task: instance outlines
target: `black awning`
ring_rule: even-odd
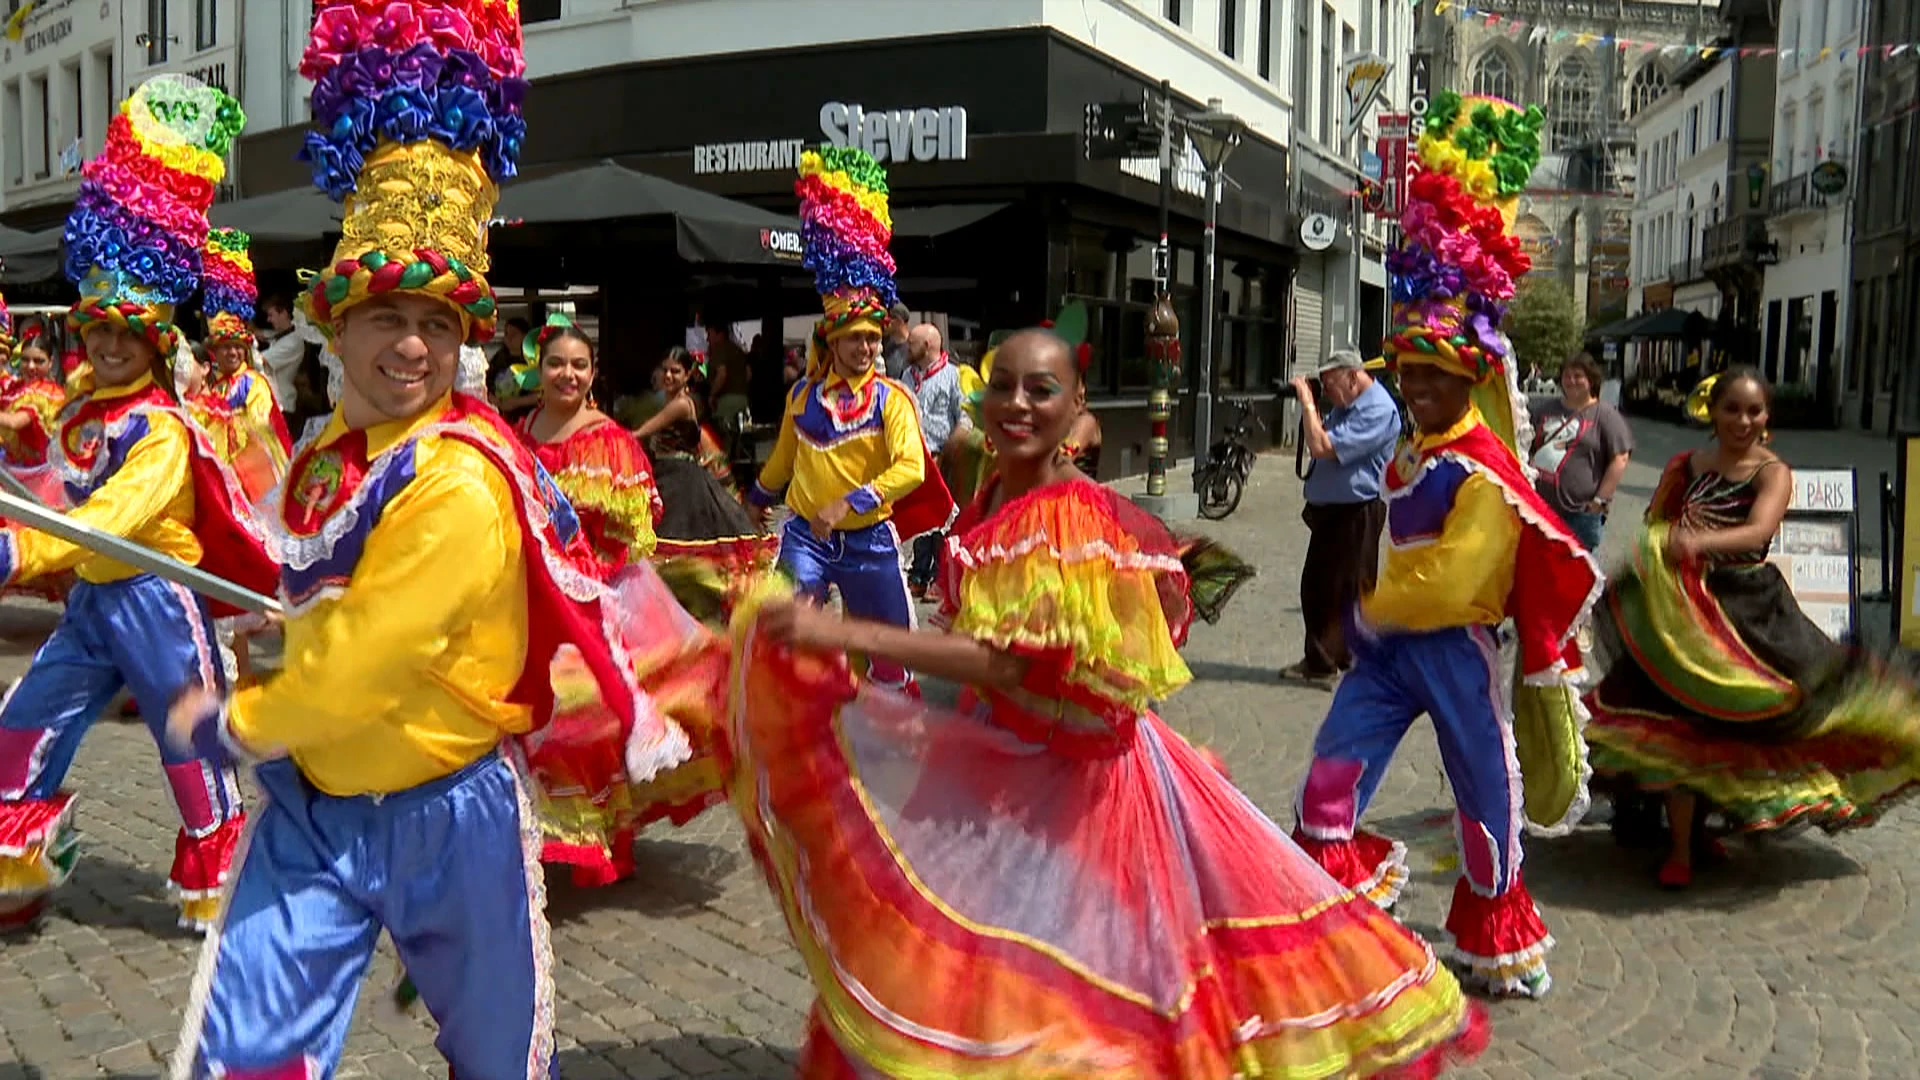
[[[609,160],[597,164],[515,184],[504,190],[496,207],[496,217],[506,226],[527,226],[669,220],[674,224],[677,254],[687,262],[798,266],[800,259],[798,220],[624,167]]]
[[[1603,340],[1655,339],[1673,339],[1705,337],[1713,331],[1712,321],[1696,312],[1671,308],[1630,317],[1588,332],[1588,338]]]
[[[933,237],[947,234],[980,222],[998,213],[1010,204],[1004,201],[978,204],[944,204],[922,207],[894,209],[891,214],[894,235],[898,237]]]
[[[256,241],[293,243],[318,240],[341,233],[341,207],[316,188],[297,188],[215,205],[208,210],[209,223],[217,227],[237,229],[247,233]]]

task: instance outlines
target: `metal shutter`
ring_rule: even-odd
[[[1295,362],[1292,374],[1314,374],[1325,358],[1325,335],[1323,321],[1325,278],[1325,258],[1316,254],[1308,254],[1301,259],[1294,286],[1294,315],[1293,338],[1295,345]]]

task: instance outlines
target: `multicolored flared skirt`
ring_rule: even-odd
[[[779,647],[753,634],[750,609],[736,623],[730,794],[820,994],[800,1071],[803,1077],[971,1077],[1099,1076],[1111,1080],[1432,1076],[1485,1042],[1484,1018],[1424,941],[1361,896],[1338,886],[1205,759],[1149,712],[1101,751],[1068,753],[1019,738],[979,707],[952,713],[852,679],[844,661]]]
[[[1603,682],[1585,698],[1592,718],[1585,732],[1596,778],[1649,790],[1687,789],[1712,802],[1736,828],[1756,832],[1806,821],[1830,831],[1873,824],[1895,800],[1920,789],[1920,693],[1909,674],[1858,649],[1835,643],[1801,612],[1779,570],[1763,562],[1710,568],[1677,568],[1649,550],[1610,586],[1596,629],[1614,662]]]

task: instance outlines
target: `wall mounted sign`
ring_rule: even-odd
[[[1849,179],[1846,167],[1838,161],[1828,160],[1816,166],[1811,172],[1809,182],[1813,191],[1824,196],[1838,195],[1845,191]]]
[[[818,111],[822,139],[747,140],[695,145],[692,149],[693,169],[696,175],[795,170],[806,147],[822,141],[836,147],[857,147],[867,151],[880,163],[922,162],[966,160],[969,140],[967,110],[960,106],[869,111],[861,105],[827,101]]]
[[[1317,252],[1326,250],[1333,244],[1337,230],[1333,216],[1324,213],[1314,212],[1303,217],[1300,229],[1300,241],[1307,250]]]

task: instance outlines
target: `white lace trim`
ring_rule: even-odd
[[[527,788],[529,773],[521,753],[507,740],[500,751],[509,766],[516,803],[529,911],[529,927],[535,985],[532,1039],[528,1050],[527,1073],[529,1080],[548,1080],[556,1045],[553,1032],[555,1015],[553,977],[554,959],[549,926],[546,916],[547,898],[544,869],[539,861],[543,842],[541,827]]]
[[[855,433],[883,411],[884,397],[883,391],[884,387],[876,375],[874,382],[869,384],[873,389],[869,405],[856,417],[849,421],[842,421],[835,411],[827,396],[827,389],[832,379],[823,379],[813,393],[814,398],[820,403],[826,416],[837,432],[843,435]]]
[[[1413,476],[1396,491],[1388,493],[1388,502],[1409,496],[1427,472],[1442,460],[1454,461],[1469,471],[1484,476],[1496,489],[1510,508],[1527,524],[1538,529],[1582,558],[1593,570],[1595,580],[1572,621],[1556,642],[1556,651],[1561,651],[1589,621],[1593,609],[1604,593],[1606,578],[1593,555],[1582,547],[1561,522],[1549,515],[1541,516],[1520,494],[1510,490],[1497,474],[1472,458],[1451,449],[1444,448],[1424,458]],[[1556,659],[1554,666],[1543,671],[1567,671],[1564,661]],[[1529,679],[1543,672],[1524,673]]]
[[[193,1066],[198,1057],[225,925],[233,894],[233,889],[224,889],[218,912],[206,936],[193,978],[182,1032],[169,1065],[169,1080],[194,1080]],[[263,792],[262,801],[255,814],[248,816],[229,863],[229,870],[236,877],[244,867],[258,823],[267,810],[268,799]]]
[[[49,454],[49,464],[56,467],[65,483],[91,491],[96,482],[104,482],[109,459],[106,449],[108,443],[126,432],[134,418],[157,414],[170,416],[183,424],[196,449],[219,474],[230,504],[234,509],[234,520],[247,535],[262,546],[275,562],[284,562],[278,540],[277,532],[257,519],[254,512],[256,508],[244,491],[237,477],[214,449],[205,430],[184,410],[176,406],[148,404],[134,407],[103,428],[101,451],[92,469],[82,470],[68,459],[63,439],[57,433]]]
[[[1177,557],[1134,552],[1123,552],[1106,540],[1092,540],[1078,546],[1064,549],[1054,545],[1045,534],[1036,534],[1007,547],[994,543],[975,551],[963,547],[959,537],[949,538],[949,554],[969,569],[1013,561],[1044,549],[1055,561],[1070,565],[1101,557],[1118,569],[1139,569],[1164,572],[1184,571],[1184,565]]]

